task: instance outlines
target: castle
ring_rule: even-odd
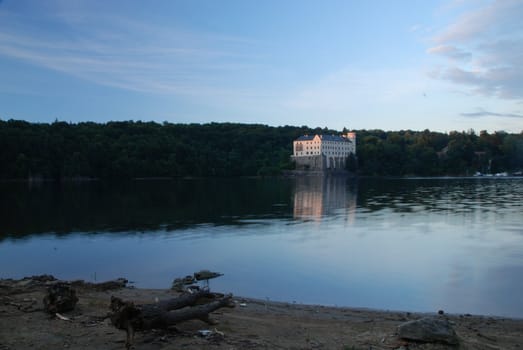
[[[342,136],[328,135],[304,135],[293,141],[293,154],[291,158],[295,162],[297,170],[314,170],[318,171],[333,170],[345,170],[347,159],[351,154],[356,155],[356,133],[350,132]]]

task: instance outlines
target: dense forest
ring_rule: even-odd
[[[276,175],[287,169],[294,169],[290,157],[292,153],[292,141],[300,135],[319,133],[339,133],[339,131],[317,128],[287,126],[275,127],[263,125],[224,123],[194,124],[179,124],[132,121],[100,123],[87,122],[74,124],[58,121],[51,123],[32,123],[16,120],[0,121],[0,179],[57,179],[78,178],[123,179],[157,177]],[[478,171],[485,173],[514,172],[523,170],[523,133],[513,134],[502,132],[489,133],[482,131],[477,135],[474,131],[443,133],[428,131],[409,131],[355,130],[357,134],[357,156],[348,162],[348,170],[364,175],[406,176],[471,175]]]

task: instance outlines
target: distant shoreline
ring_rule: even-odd
[[[110,183],[116,181],[130,182],[137,181],[169,181],[182,180],[205,179],[232,179],[236,178],[241,179],[249,178],[254,179],[281,178],[318,177],[327,177],[331,176],[340,177],[346,177],[354,179],[407,179],[411,180],[422,179],[440,179],[442,180],[449,179],[514,179],[523,178],[523,175],[518,174],[516,175],[512,174],[500,176],[492,175],[484,175],[480,176],[468,175],[427,176],[418,176],[414,175],[400,176],[379,175],[375,176],[363,175],[359,175],[346,171],[336,171],[330,172],[293,170],[284,172],[280,175],[268,176],[238,176],[216,177],[194,177],[190,176],[178,177],[141,177],[126,179],[105,179],[84,177],[55,179],[47,178],[20,178],[0,179],[0,183],[76,183],[105,182]]]

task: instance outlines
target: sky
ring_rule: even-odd
[[[476,130],[523,132],[523,0],[447,0],[443,1],[335,0],[165,0],[145,1],[123,0],[0,0],[0,120],[19,119],[34,122],[65,122],[134,120],[181,123],[233,122],[318,127],[335,129],[430,130],[443,132]]]

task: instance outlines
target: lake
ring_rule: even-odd
[[[203,269],[221,271],[225,275],[210,282],[211,289],[249,297],[292,302],[398,310],[482,314],[523,317],[523,193],[523,178],[354,179],[329,176],[325,177],[250,179],[198,179],[163,181],[136,181],[123,184],[87,183],[0,183],[0,278],[17,278],[39,274],[53,274],[58,278],[97,281],[126,277],[138,287],[169,288],[173,279]]]

